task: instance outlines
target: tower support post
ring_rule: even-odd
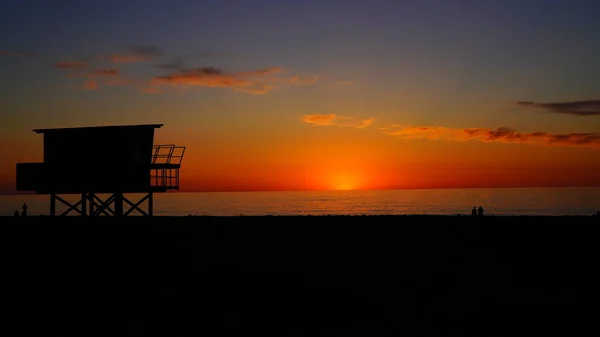
[[[149,216],[153,216],[153,211],[154,207],[153,202],[153,192],[150,192],[148,195],[148,214]]]
[[[87,216],[87,205],[88,201],[87,194],[85,193],[81,193],[81,215],[83,216]]]
[[[89,205],[89,215],[92,216],[95,214],[95,210],[94,205],[95,207],[94,198],[94,194],[92,193],[88,193],[87,196],[87,201]]]
[[[119,192],[112,194],[114,195],[115,213],[114,215],[117,216],[123,216],[123,204],[124,198],[123,193]]]
[[[56,214],[56,195],[55,193],[51,193],[50,196],[50,214],[51,216],[55,216]]]

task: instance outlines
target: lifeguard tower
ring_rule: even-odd
[[[65,205],[67,209],[59,215],[63,216],[73,212],[83,216],[126,216],[137,210],[141,215],[153,216],[153,194],[179,189],[179,171],[185,150],[184,146],[166,145],[154,145],[154,130],[163,126],[163,124],[104,126],[71,128],[37,129],[32,131],[43,135],[43,163],[17,163],[16,179],[17,191],[34,191],[38,194],[50,194],[50,216],[56,216],[56,200]],[[134,202],[126,198],[124,194],[144,194],[141,198]],[[78,195],[77,200],[72,203],[59,195]],[[147,205],[147,210],[142,206],[145,201]],[[109,195],[104,200],[100,195]]]

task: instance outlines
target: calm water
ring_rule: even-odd
[[[471,207],[482,205],[486,214],[501,215],[591,215],[600,209],[600,187],[592,188],[517,188],[495,189],[445,189],[413,190],[361,191],[305,191],[269,192],[176,193],[158,194],[155,197],[155,215],[268,215],[377,214],[470,214]],[[0,196],[0,210],[2,215],[11,215],[16,209],[20,209],[23,202],[27,202],[29,215],[48,214],[50,196],[28,195]],[[61,212],[67,208],[63,207],[56,211]]]

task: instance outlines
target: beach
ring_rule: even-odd
[[[500,336],[519,334],[561,333],[572,334],[584,327],[590,316],[582,304],[591,293],[594,277],[595,226],[600,222],[598,217],[401,216],[203,217],[59,218],[39,217],[1,217],[4,254],[5,304],[11,309],[5,319],[23,332],[70,332],[84,334],[95,332],[135,335],[164,335],[177,336],[205,334],[223,336],[249,334],[276,336],[432,336],[455,335]]]

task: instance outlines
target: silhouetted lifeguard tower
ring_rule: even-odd
[[[184,146],[166,145],[154,145],[154,130],[164,124],[108,126],[46,129],[32,130],[43,135],[43,163],[17,163],[17,191],[34,191],[38,194],[50,194],[50,215],[56,216],[56,200],[69,207],[61,215],[66,215],[73,211],[83,216],[111,215],[124,216],[136,210],[143,215],[153,215],[153,193],[179,189],[179,171],[185,150]],[[61,194],[79,194],[78,201],[72,204],[59,196]],[[143,197],[134,203],[125,197],[124,193],[144,193]],[[97,194],[109,194],[106,200],[101,199]],[[147,200],[147,212],[140,206]],[[129,207],[124,211],[124,203]]]

